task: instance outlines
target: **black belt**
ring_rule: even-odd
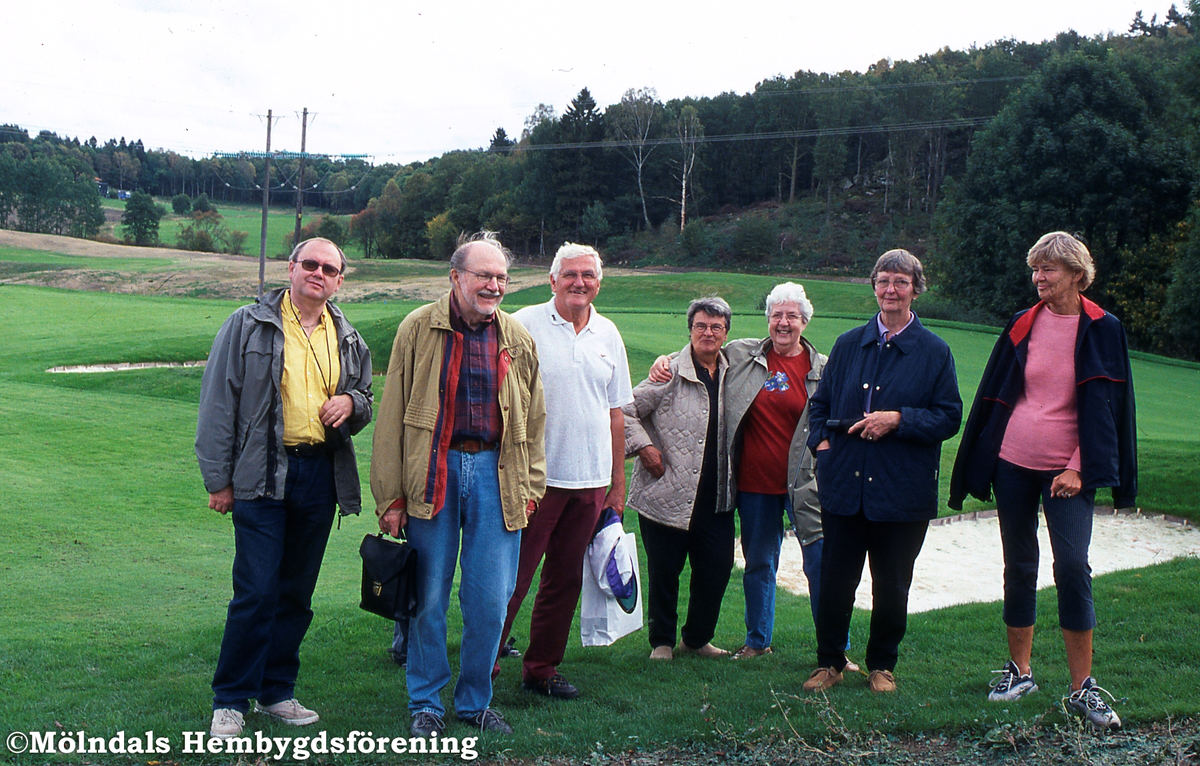
[[[464,439],[451,442],[449,446],[451,450],[469,453],[476,453],[495,450],[499,447],[499,442],[489,442],[473,439]]]
[[[324,456],[328,453],[327,446],[323,443],[317,444],[301,444],[284,447],[287,454],[291,456],[305,458]]]

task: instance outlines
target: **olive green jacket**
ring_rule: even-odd
[[[429,520],[444,506],[446,489],[446,456],[454,423],[442,416],[446,402],[453,399],[455,391],[439,391],[444,354],[461,346],[461,336],[452,329],[450,321],[450,292],[436,302],[414,310],[400,323],[391,352],[383,398],[376,417],[370,475],[377,516],[381,516],[397,499],[404,499],[408,515]],[[496,310],[499,350],[499,402],[503,426],[499,449],[499,480],[503,514],[507,530],[520,530],[527,525],[526,507],[540,501],[545,491],[545,464],[544,441],[545,404],[534,342],[526,330],[506,312]]]

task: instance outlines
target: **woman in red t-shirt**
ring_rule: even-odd
[[[822,533],[811,454],[806,447],[809,397],[819,382],[825,359],[802,335],[814,311],[802,286],[791,282],[777,285],[765,299],[769,338],[761,340],[743,339],[727,343],[726,354],[729,361],[725,397],[731,495],[739,514],[741,546],[746,565],[743,577],[746,634],[743,646],[734,658],[748,658],[770,653],[774,621],[775,585],[784,530],[784,514],[791,516],[802,551],[814,611],[818,596]]]

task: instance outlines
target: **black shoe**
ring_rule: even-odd
[[[515,648],[515,637],[510,636],[504,645],[500,649],[498,653],[499,658],[518,658],[521,656],[521,652]]]
[[[542,681],[530,680],[525,680],[522,685],[523,689],[540,693],[550,697],[567,700],[576,698],[581,693],[560,674],[557,673],[551,677]]]
[[[498,711],[489,708],[484,711],[473,716],[458,719],[463,723],[471,727],[485,732],[490,731],[505,734],[512,734],[513,730]]]
[[[407,669],[407,658],[406,654],[402,654],[388,649],[388,654],[394,663],[401,668]]]
[[[431,712],[422,711],[413,715],[413,719],[410,728],[410,733],[415,737],[431,737],[435,734],[439,736],[443,735],[445,731],[445,724],[441,716]]]

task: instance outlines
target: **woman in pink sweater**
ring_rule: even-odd
[[[1104,699],[1091,673],[1093,630],[1096,624],[1088,556],[1096,488],[1112,487],[1116,507],[1132,506],[1136,495],[1136,444],[1133,393],[1126,339],[1120,322],[1081,294],[1093,281],[1096,269],[1085,245],[1069,234],[1054,231],[1038,240],[1026,257],[1040,302],[1012,318],[995,346],[982,380],[960,446],[951,482],[950,507],[960,509],[967,493],[988,501],[994,488],[1004,552],[1004,614],[1010,658],[993,683],[988,699],[1008,702],[1036,691],[1031,665],[1036,606],[1039,506],[1043,507],[1052,548],[1061,627],[1072,682],[1065,703],[1100,730],[1118,730],[1121,720]]]

